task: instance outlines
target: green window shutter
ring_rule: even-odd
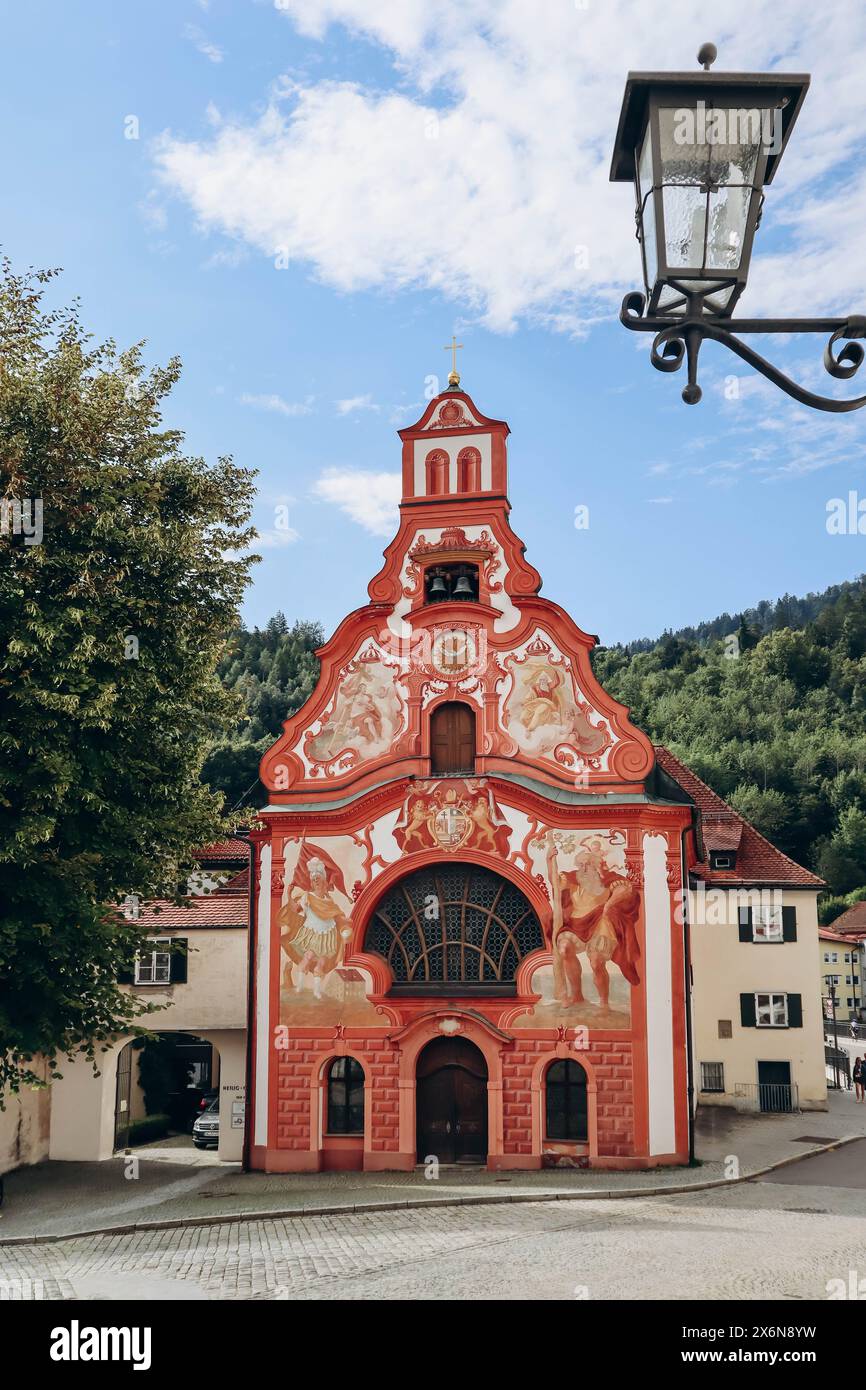
[[[739,914],[739,938],[740,942],[750,942],[753,938],[752,915],[752,908],[740,906],[738,910]]]
[[[753,993],[740,993],[740,1000],[741,1023],[743,1027],[756,1027],[756,1008],[755,997]]]
[[[796,915],[796,908],[792,906],[785,906],[782,908],[783,930],[783,938],[785,942],[795,942],[797,938]]]
[[[187,982],[188,956],[188,939],[175,937],[172,941],[171,970],[171,984]]]
[[[787,994],[788,1024],[789,1027],[802,1027],[802,996],[798,993],[791,993]]]
[[[123,984],[134,984],[135,974],[134,963],[127,966],[123,966],[118,970],[117,979],[118,983]]]

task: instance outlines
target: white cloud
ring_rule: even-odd
[[[300,533],[292,527],[279,528],[274,527],[260,532],[250,548],[251,550],[283,548],[296,542],[300,537]]]
[[[293,402],[287,401],[277,394],[257,394],[243,393],[239,399],[241,404],[268,411],[279,413],[288,417],[302,416],[312,414],[314,397],[307,397],[304,402]]]
[[[374,535],[393,535],[401,492],[401,477],[399,473],[329,468],[317,479],[313,487],[313,494],[321,500],[337,506],[342,512]]]
[[[628,186],[608,184],[608,163],[627,69],[696,69],[695,52],[706,26],[706,6],[696,0],[610,0],[586,7],[550,0],[534,23],[523,0],[407,0],[317,0],[281,0],[280,12],[305,35],[331,42],[331,24],[379,45],[393,64],[393,81],[369,90],[350,80],[274,80],[265,112],[226,122],[200,140],[168,135],[155,154],[162,177],[206,228],[227,232],[270,257],[281,247],[291,259],[308,264],[321,281],[342,290],[420,288],[438,292],[494,329],[509,331],[521,318],[554,331],[583,334],[616,307],[624,290],[638,287],[639,269]],[[866,170],[857,162],[866,112],[862,57],[866,43],[866,8],[838,1],[828,7],[805,0],[728,0],[717,36],[720,70],[812,70],[813,81],[791,143],[767,199],[755,266],[743,312],[835,312],[856,308],[866,297],[866,258],[862,255]],[[841,177],[827,196],[826,175]]]
[[[184,35],[196,48],[199,52],[213,63],[218,64],[223,61],[223,51],[209,39],[198,26],[187,24],[184,30]]]
[[[380,407],[373,402],[371,394],[367,394],[335,401],[337,414],[342,416],[361,411],[369,411],[378,412]]]

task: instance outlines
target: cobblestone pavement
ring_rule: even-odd
[[[470,1199],[479,1195],[502,1198],[560,1193],[644,1189],[720,1179],[726,1176],[726,1158],[736,1156],[744,1175],[785,1158],[800,1156],[811,1146],[856,1133],[866,1135],[866,1105],[855,1105],[852,1094],[832,1095],[828,1112],[788,1115],[749,1116],[721,1108],[700,1108],[697,1123],[697,1150],[702,1165],[694,1168],[665,1168],[631,1172],[548,1170],[533,1172],[490,1173],[478,1169],[444,1168],[436,1182],[426,1181],[422,1171],[396,1173],[244,1174],[233,1163],[199,1168],[171,1161],[168,1149],[154,1162],[146,1146],[137,1149],[138,1177],[128,1181],[126,1161],[120,1156],[102,1163],[45,1163],[6,1175],[6,1199],[0,1215],[0,1237],[72,1233],[92,1228],[154,1220],[203,1218],[246,1211],[250,1213],[372,1203]]]
[[[828,1279],[866,1276],[866,1207],[862,1193],[848,1188],[784,1186],[756,1182],[706,1193],[623,1201],[593,1200],[571,1205],[558,1202],[298,1217],[68,1240],[58,1244],[9,1247],[0,1250],[0,1286],[6,1295],[55,1299],[483,1299],[750,1298],[825,1299]]]

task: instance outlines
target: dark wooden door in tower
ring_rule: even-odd
[[[433,776],[456,775],[471,775],[475,769],[475,716],[471,706],[462,702],[449,702],[436,707],[431,717],[430,730],[431,772]]]

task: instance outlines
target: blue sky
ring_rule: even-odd
[[[61,295],[81,298],[84,318],[96,336],[146,342],[149,361],[180,354],[185,370],[165,417],[185,432],[190,453],[227,454],[260,471],[256,521],[266,540],[245,609],[247,623],[263,623],[276,609],[332,627],[361,602],[387,542],[400,447],[395,430],[420,416],[429,376],[447,377],[446,341],[460,334],[463,383],[483,412],[509,421],[512,520],[552,597],[607,643],[652,634],[783,594],[818,589],[866,570],[866,537],[827,535],[826,502],[855,488],[866,494],[866,412],[835,418],[801,409],[710,345],[703,352],[704,403],[691,409],[680,403],[681,377],[653,372],[641,341],[615,321],[620,298],[640,281],[629,188],[605,181],[626,69],[692,67],[699,42],[712,37],[721,50],[718,68],[812,71],[812,89],[766,205],[744,313],[866,312],[864,123],[866,14],[844,1],[779,5],[732,0],[716,33],[707,33],[706,7],[688,0],[499,0],[385,0],[374,7],[356,0],[153,0],[147,5],[31,0],[4,8],[0,95],[5,132],[3,244],[16,266],[62,266]],[[819,338],[762,347],[828,394]],[[291,531],[275,530],[275,507],[288,501]],[[589,505],[589,530],[573,528],[576,505]],[[739,375],[739,398],[724,399],[726,375]]]

